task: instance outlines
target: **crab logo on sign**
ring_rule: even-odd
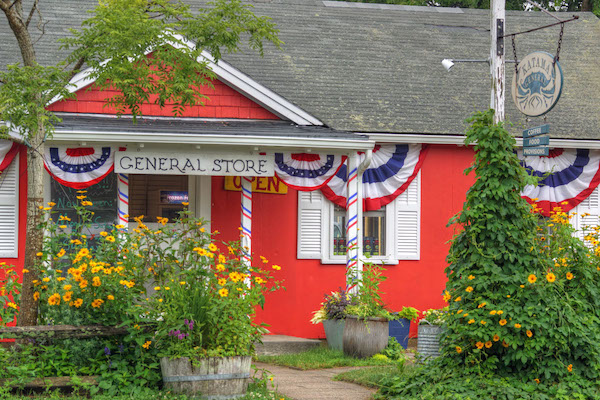
[[[518,64],[517,71],[513,76],[512,93],[513,100],[519,111],[528,116],[540,116],[550,111],[558,101],[562,92],[563,80],[562,70],[558,61],[555,64],[553,55],[543,52],[533,52],[528,55]]]

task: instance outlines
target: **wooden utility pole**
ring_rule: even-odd
[[[504,121],[505,113],[505,71],[504,44],[505,24],[505,0],[492,0],[491,7],[491,43],[490,64],[492,80],[491,103],[491,107],[495,110],[494,123]]]

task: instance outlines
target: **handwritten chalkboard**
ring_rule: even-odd
[[[100,182],[87,188],[86,199],[92,202],[94,205],[86,207],[95,214],[92,218],[92,226],[87,233],[93,235],[110,228],[110,226],[116,223],[118,202],[117,197],[117,174],[111,173]],[[71,222],[66,225],[72,225],[79,222],[76,212],[73,207],[81,202],[76,197],[82,195],[77,190],[64,186],[52,179],[51,182],[51,199],[56,205],[53,209],[53,218],[56,220],[60,214],[71,218]]]

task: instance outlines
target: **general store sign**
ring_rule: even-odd
[[[285,194],[288,192],[288,188],[286,184],[276,176],[271,177],[255,177],[252,181],[252,192],[277,194]],[[226,176],[224,184],[224,189],[230,191],[241,191],[241,177]]]
[[[120,173],[146,174],[189,175],[239,176],[274,176],[274,156],[255,153],[174,153],[167,154],[156,152],[115,152],[115,172]]]
[[[513,75],[512,94],[513,100],[518,110],[524,114],[533,117],[542,115],[550,111],[558,101],[562,92],[563,82],[563,74],[559,62],[554,62],[554,57],[548,53],[542,52],[533,52],[523,58],[517,67],[517,71]]]

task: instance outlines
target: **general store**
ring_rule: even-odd
[[[260,317],[276,333],[309,338],[324,337],[322,327],[308,322],[325,294],[344,286],[346,266],[344,230],[358,219],[360,202],[365,204],[357,239],[373,261],[386,264],[385,300],[393,310],[409,305],[422,310],[442,305],[447,250],[454,231],[446,222],[460,210],[473,177],[462,174],[472,160],[473,150],[463,145],[464,120],[474,111],[489,108],[489,69],[486,63],[460,63],[449,73],[440,65],[443,58],[482,59],[489,54],[488,11],[306,0],[289,0],[285,4],[253,2],[257,14],[270,16],[278,25],[284,49],[268,49],[262,58],[250,52],[230,55],[211,65],[217,77],[212,88],[201,89],[209,98],[203,106],[189,107],[181,117],[173,117],[170,109],[144,103],[143,116],[135,125],[127,115],[116,119],[116,110],[104,106],[105,99],[115,93],[97,90],[84,72],[73,78],[75,98],[48,105],[63,119],[47,146],[46,200],[56,202],[58,210],[69,213],[77,190],[86,186],[94,204],[98,231],[107,223],[130,222],[132,216],[143,215],[151,222],[158,217],[172,218],[187,200],[195,214],[206,218],[224,240],[237,239],[241,225],[247,238],[252,237],[252,251],[280,265],[287,290],[270,296]],[[529,157],[524,161],[537,172],[563,172],[557,184],[523,194],[532,201],[547,202],[546,208],[567,200],[567,208],[589,217],[573,219],[575,224],[598,224],[600,205],[597,186],[600,181],[600,76],[596,67],[600,46],[600,22],[592,13],[579,13],[580,21],[566,27],[561,57],[565,84],[561,100],[547,116],[527,121],[509,101],[506,111],[516,137],[525,128],[544,123],[551,124],[551,151],[548,157]],[[0,195],[0,260],[22,268],[25,241],[26,151],[4,142]],[[45,30],[57,33],[67,25],[79,26],[94,1],[81,1],[81,15],[62,20],[71,2],[47,1],[45,6],[53,10]],[[558,31],[547,30],[517,41],[518,58],[538,50],[554,53]],[[549,16],[532,12],[507,12],[507,30],[546,25]],[[7,26],[0,26],[0,58],[5,65],[18,61],[16,48]],[[50,62],[61,56],[52,34],[46,34],[37,46],[41,59]],[[347,184],[359,174],[362,182],[347,193]],[[356,208],[355,214],[345,212],[347,203]],[[508,87],[512,78],[507,64]]]

